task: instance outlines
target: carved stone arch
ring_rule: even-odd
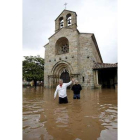
[[[72,74],[73,70],[71,64],[66,61],[62,60],[58,62],[57,62],[53,67],[51,71],[51,75],[53,75],[54,80],[53,78],[54,82],[54,88],[56,86],[59,80],[59,79],[63,77],[64,79],[63,78],[64,82],[69,82],[69,80]],[[64,72],[64,70],[65,68],[66,72]]]
[[[64,68],[67,69],[67,70],[71,76],[73,70],[71,64],[66,61],[62,60],[61,61],[57,62],[53,67],[51,71],[52,75],[57,75],[58,77],[60,73]]]

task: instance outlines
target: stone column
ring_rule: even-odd
[[[52,86],[51,86],[53,89],[54,85],[54,79],[52,75]]]
[[[93,77],[94,87],[96,84],[96,70],[94,70],[93,73]]]
[[[50,88],[50,77],[48,75],[48,88]]]
[[[92,90],[94,87],[94,75],[92,75],[94,74],[90,75],[90,84]]]
[[[52,85],[52,77],[50,75],[49,79],[50,83],[49,81],[49,86],[51,89]]]
[[[49,75],[49,88],[51,88],[51,77]]]
[[[98,80],[98,70],[96,70],[96,84],[99,85]]]
[[[56,88],[57,80],[56,75],[54,78],[54,85]]]
[[[66,17],[63,17],[64,23],[64,27],[68,26],[67,25],[67,21]]]
[[[51,75],[51,89],[53,86],[53,77]]]
[[[52,76],[52,89],[54,86],[54,76]]]

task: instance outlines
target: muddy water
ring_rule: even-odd
[[[73,100],[73,94],[71,90],[67,90],[68,99],[69,103],[67,104],[58,104],[58,96],[56,100],[53,101],[54,89],[49,89],[38,87],[37,89],[31,88],[23,88],[23,140],[117,140],[117,91],[113,89],[93,89],[95,90],[86,89],[82,90],[81,95],[81,100]]]

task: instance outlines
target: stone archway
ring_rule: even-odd
[[[61,60],[62,61],[57,62],[53,67],[51,72],[52,74],[49,79],[50,82],[51,80],[51,87],[56,87],[56,85],[57,85],[60,78],[62,78],[66,83],[69,82],[72,76],[72,72],[73,70],[70,63],[69,63],[65,61]]]

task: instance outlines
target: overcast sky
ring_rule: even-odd
[[[77,14],[77,19],[78,29],[80,32],[89,33],[94,33],[95,36],[97,41],[102,58],[104,63],[116,63],[117,61],[117,0],[23,0],[23,56],[30,55],[39,55],[44,58],[44,47],[43,47],[47,42],[48,44],[48,39],[53,33],[54,35],[55,27],[55,23],[54,21],[57,17],[64,9],[65,8],[64,3],[68,3],[66,9],[71,11],[75,11]]]

